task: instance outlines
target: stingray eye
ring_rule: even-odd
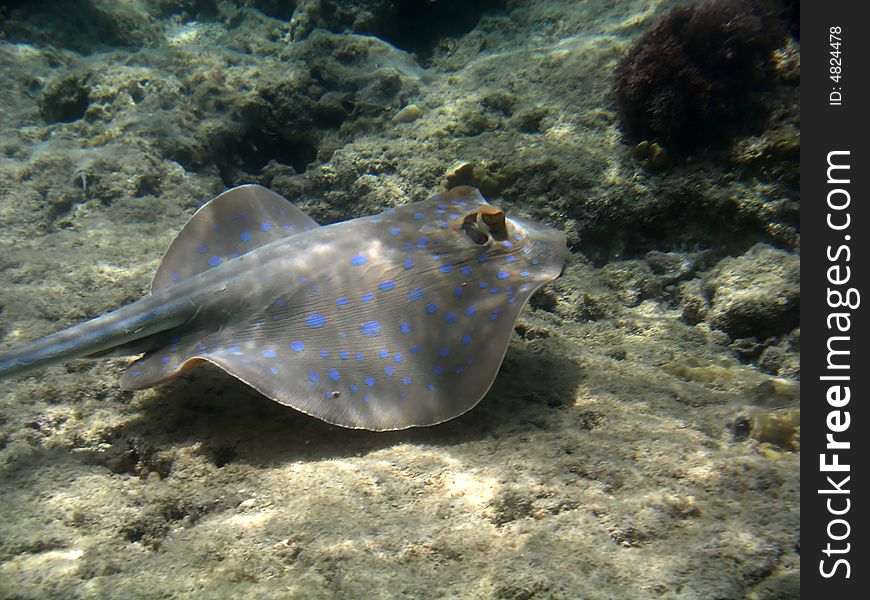
[[[497,209],[491,209],[487,211],[480,211],[479,216],[479,220],[483,229],[497,241],[504,241],[507,237],[507,229],[504,212]]]
[[[475,223],[475,219],[467,219],[463,222],[462,229],[469,239],[476,245],[484,245],[489,241],[489,236],[478,228]]]

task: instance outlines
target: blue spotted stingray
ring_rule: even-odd
[[[567,252],[564,233],[510,216],[488,203],[475,188],[462,187],[378,214],[322,227],[282,197],[262,187],[247,184],[227,191],[201,206],[170,245],[152,282],[150,295],[130,305],[0,355],[0,379],[75,357],[141,354],[121,376],[121,387],[137,391],[165,382],[200,361],[213,363],[273,400],[333,424],[372,430],[389,430],[436,424],[455,417],[475,406],[489,389],[501,364],[520,311],[534,291],[560,274]]]

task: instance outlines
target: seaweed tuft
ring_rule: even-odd
[[[614,88],[624,132],[630,140],[657,139],[676,149],[687,151],[723,142],[733,130],[746,123],[751,109],[751,91],[769,63],[772,52],[785,42],[786,32],[771,3],[756,0],[712,0],[698,6],[675,8],[659,19],[631,48],[616,67]]]

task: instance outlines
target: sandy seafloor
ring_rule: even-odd
[[[51,2],[0,5],[0,346],[4,349],[131,302],[145,293],[165,247],[199,205],[232,184],[257,181],[290,198],[322,224],[365,215],[463,183],[477,184],[494,203],[566,230],[572,252],[562,277],[541,290],[522,313],[495,386],[475,409],[436,427],[388,433],[342,430],[277,405],[213,367],[199,367],[163,387],[135,394],[117,388],[126,359],[79,360],[4,382],[0,392],[0,598],[745,598],[799,597],[798,187],[797,172],[799,45],[793,39],[779,53],[761,98],[770,111],[727,146],[651,174],[632,161],[617,119],[611,86],[615,62],[672,2],[510,1],[472,16],[470,24],[418,36],[420,61],[375,38],[345,33],[377,30],[386,3],[299,2],[294,14],[278,2],[94,2],[67,2],[74,10],[60,18]]]

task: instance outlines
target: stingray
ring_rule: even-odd
[[[373,215],[322,227],[278,194],[255,184],[229,189],[205,204],[191,217],[165,253],[152,282],[150,295],[125,307],[0,354],[0,380],[72,358],[138,355],[119,380],[123,389],[140,390],[161,384],[201,361],[212,363],[275,401],[328,422],[345,427],[384,430],[433,425],[461,415],[476,405],[489,389],[502,362],[519,313],[535,289],[559,276],[567,253],[565,234],[543,225],[507,215],[482,197],[478,190],[465,186]]]

